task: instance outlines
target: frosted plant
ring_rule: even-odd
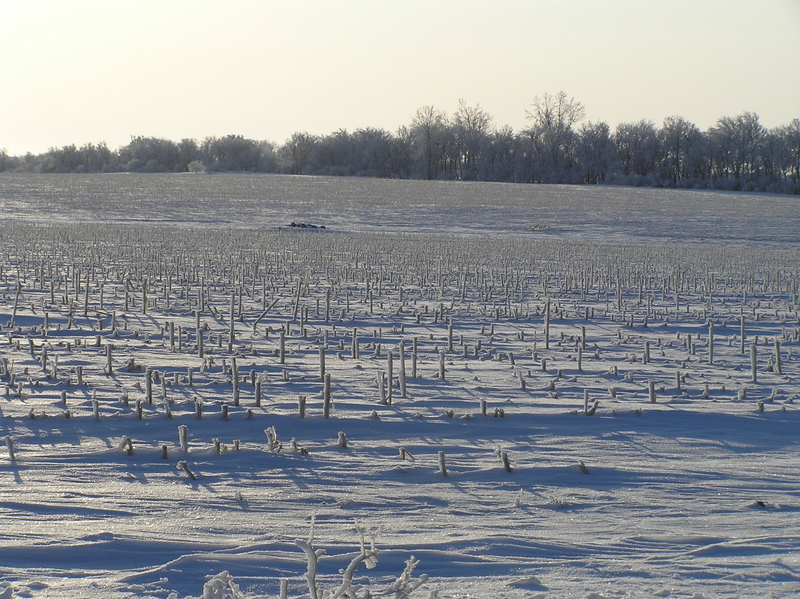
[[[280,452],[282,448],[282,444],[279,440],[276,430],[274,426],[270,426],[264,431],[267,438],[267,450],[274,452]]]
[[[366,599],[374,596],[370,589],[364,589],[362,595],[359,588],[353,586],[353,579],[359,566],[363,563],[367,569],[373,569],[377,564],[377,558],[378,552],[372,540],[367,548],[363,529],[357,522],[356,525],[360,540],[360,550],[345,569],[341,571],[342,580],[339,586],[333,590],[324,590],[317,585],[317,576],[321,557],[325,554],[325,550],[314,548],[314,537],[315,517],[312,516],[308,540],[299,539],[294,542],[305,553],[307,561],[307,569],[305,576],[309,592],[308,599]],[[415,580],[413,578],[413,571],[420,562],[412,556],[406,563],[405,569],[392,586],[378,594],[382,596],[391,597],[395,599],[408,599],[413,592],[428,581],[428,576],[424,575]],[[288,599],[285,580],[281,580],[281,599]],[[437,595],[433,591],[429,596],[433,598]],[[210,596],[215,599],[217,595]]]
[[[223,571],[213,577],[204,585],[202,599],[245,599],[241,593],[238,585],[234,582],[232,577],[228,571]]]
[[[413,580],[413,571],[420,562],[412,556],[406,562],[405,568],[402,574],[398,578],[389,590],[388,595],[394,592],[393,599],[408,599],[413,592],[428,581],[428,576],[424,574],[416,580]],[[436,594],[432,593],[433,597]]]

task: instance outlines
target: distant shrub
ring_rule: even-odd
[[[187,168],[188,172],[193,173],[202,173],[206,171],[206,167],[202,161],[198,160],[194,160],[188,164]]]

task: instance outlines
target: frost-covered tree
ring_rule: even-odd
[[[274,167],[275,162],[272,156],[274,152],[273,146],[267,142],[260,142],[245,138],[240,135],[228,135],[221,138],[211,137],[205,139],[200,146],[203,161],[209,170],[224,171],[267,171]]]
[[[491,116],[478,105],[470,107],[462,98],[452,120],[453,152],[457,177],[462,180],[476,180],[480,171],[484,170],[483,165],[491,131]]]
[[[661,161],[663,178],[675,187],[681,185],[696,174],[702,141],[702,135],[699,129],[694,124],[679,116],[666,117],[659,133],[660,144],[662,153]]]
[[[198,161],[202,161],[202,154],[197,144],[196,140],[189,138],[183,138],[178,144],[178,159],[183,171],[191,171],[188,166],[191,164]]]
[[[489,134],[486,144],[481,154],[481,160],[478,171],[478,179],[488,181],[505,181],[510,182],[516,180],[515,163],[518,146],[517,139],[512,130],[509,126],[504,126]]]
[[[312,151],[317,142],[317,138],[305,132],[300,132],[292,135],[280,149],[278,153],[278,164],[281,171],[290,174],[307,174],[311,163],[311,157]]]
[[[584,105],[573,98],[568,98],[565,92],[561,91],[554,95],[545,94],[541,97],[535,97],[531,109],[526,112],[531,125],[525,132],[530,138],[535,168],[539,179],[546,181],[568,181],[572,179],[571,172],[576,163],[577,153],[577,135],[572,127],[584,118],[585,110]]]
[[[119,149],[119,161],[128,171],[139,172],[174,172],[182,170],[181,163],[177,146],[174,142],[161,138],[138,136],[133,136],[129,144]]]
[[[412,146],[412,154],[415,164],[417,178],[430,180],[438,178],[443,158],[447,118],[445,113],[431,106],[423,106],[417,110],[412,120],[410,131]]]
[[[748,183],[756,182],[760,179],[761,163],[760,149],[766,137],[766,130],[759,122],[759,116],[754,113],[746,112],[734,117],[721,117],[708,133],[709,149],[715,175],[732,180],[736,188],[740,189]]]
[[[779,139],[778,162],[776,169],[782,180],[782,184],[779,190],[795,194],[800,194],[800,119],[795,119],[789,124],[772,130],[772,135]]]
[[[393,176],[391,155],[392,147],[392,135],[386,130],[375,128],[358,129],[352,136],[352,140],[355,156],[355,174],[360,176],[379,177],[389,177]]]
[[[610,128],[606,122],[590,123],[581,126],[578,132],[579,138],[579,160],[581,167],[582,181],[591,184],[604,183],[615,156],[614,145],[611,138]]]
[[[396,134],[391,138],[390,149],[390,159],[392,176],[403,178],[409,178],[414,176],[414,164],[412,144],[412,136],[410,128],[401,125],[398,129]]]
[[[642,120],[634,123],[622,123],[618,125],[612,137],[616,148],[617,160],[624,178],[623,183],[639,182],[644,178],[654,176],[660,151],[657,131],[653,122],[648,120]]]

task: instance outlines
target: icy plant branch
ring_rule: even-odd
[[[394,599],[408,599],[413,592],[428,581],[428,576],[424,574],[414,582],[413,577],[413,571],[420,562],[412,555],[406,562],[404,571],[389,590],[390,592],[394,593]],[[436,596],[433,592],[431,596]]]

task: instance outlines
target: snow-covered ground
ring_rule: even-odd
[[[280,597],[280,579],[288,579],[288,597],[308,596],[305,556],[295,539],[308,540],[313,519],[314,547],[325,550],[316,581],[330,596],[364,539],[378,548],[377,566],[356,570],[357,596],[404,596],[390,590],[412,555],[419,561],[412,578],[430,577],[411,597],[461,598],[788,597],[800,595],[800,415],[798,291],[800,207],[793,198],[682,191],[252,176],[2,176],[0,180],[0,410],[0,516],[0,597],[199,597],[210,578],[227,570],[244,598]],[[325,418],[321,354],[332,400]],[[326,225],[325,231],[284,227],[291,222]]]

